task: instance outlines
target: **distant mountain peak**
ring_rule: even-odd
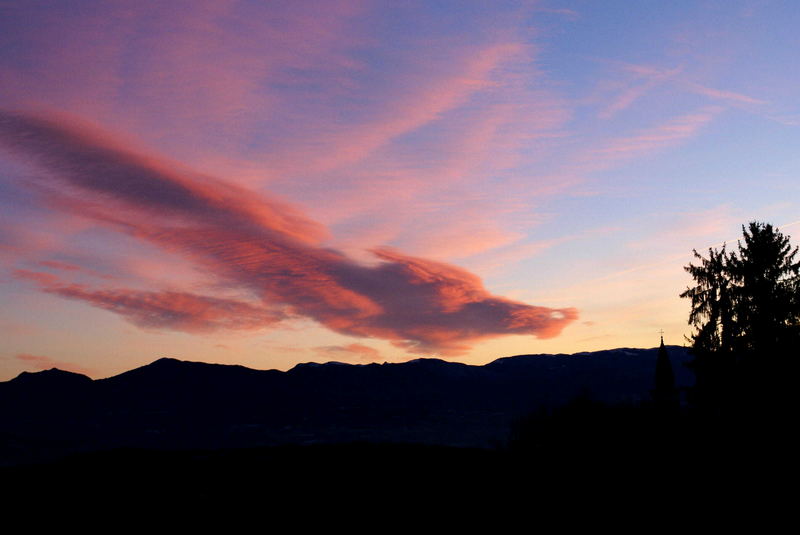
[[[185,361],[171,357],[161,357],[150,363],[150,365],[154,365],[171,364],[177,363],[190,362],[191,361]]]
[[[93,380],[85,375],[78,373],[62,370],[54,367],[49,369],[36,372],[23,371],[16,377],[8,382],[18,384],[31,383],[29,384],[38,383],[44,384],[49,383],[84,382],[90,382]]]
[[[353,364],[336,361],[329,361],[324,363],[314,362],[309,362],[299,363],[294,366],[290,371],[294,370],[311,369],[318,369],[332,367],[340,367],[359,366]]]
[[[403,362],[403,364],[416,364],[439,363],[449,363],[449,361],[435,357],[421,357],[413,359]]]

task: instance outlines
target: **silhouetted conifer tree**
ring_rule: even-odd
[[[769,224],[752,221],[743,231],[744,242],[739,241],[737,252],[727,253],[724,245],[721,250],[709,249],[709,257],[705,258],[693,251],[700,264],[685,267],[697,284],[685,290],[680,296],[691,300],[689,323],[697,329],[690,339],[695,357],[691,365],[696,375],[696,385],[691,399],[695,405],[720,409],[728,409],[743,402],[751,405],[786,390],[783,384],[787,376],[795,377],[788,369],[793,368],[800,341],[800,262],[794,261],[799,248],[792,249],[789,239]]]
[[[691,300],[689,323],[695,327],[696,331],[690,338],[694,360],[689,364],[695,375],[696,385],[689,391],[689,400],[692,405],[709,409],[722,403],[728,396],[724,386],[731,384],[728,379],[734,360],[733,348],[737,327],[733,319],[733,299],[734,291],[728,271],[728,256],[724,245],[720,251],[710,248],[707,260],[694,249],[692,254],[701,261],[699,265],[691,264],[685,268],[695,280],[696,286],[686,289],[680,296]]]

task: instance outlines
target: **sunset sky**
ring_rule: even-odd
[[[287,370],[300,361],[395,362],[434,356],[478,365],[506,355],[656,346],[662,328],[666,343],[684,344],[689,306],[677,296],[691,283],[682,267],[692,260],[691,251],[735,242],[750,219],[769,222],[800,239],[800,5],[793,0],[705,1],[280,1],[0,0],[0,380],[54,366],[102,378],[165,357]]]

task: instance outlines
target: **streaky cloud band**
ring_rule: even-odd
[[[0,110],[0,142],[15,156],[26,158],[46,172],[33,185],[46,189],[48,201],[61,210],[78,212],[105,226],[189,258],[226,283],[250,294],[265,307],[181,292],[150,292],[85,288],[33,277],[45,291],[83,301],[116,313],[141,326],[180,330],[259,327],[272,324],[287,316],[306,316],[337,332],[353,336],[385,339],[410,351],[456,355],[466,352],[475,341],[510,334],[527,334],[542,338],[554,337],[579,316],[576,309],[533,306],[490,294],[476,275],[450,264],[418,258],[385,247],[372,250],[379,263],[364,266],[336,250],[321,246],[327,230],[291,206],[227,182],[192,172],[164,160],[135,152],[104,132],[95,131],[62,116]],[[179,316],[170,316],[174,303],[183,303]],[[165,313],[147,315],[148,307]],[[192,323],[192,314],[199,314],[199,323]],[[238,315],[254,321],[236,322]]]

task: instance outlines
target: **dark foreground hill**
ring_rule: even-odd
[[[503,358],[481,367],[426,358],[399,364],[350,365],[338,363],[302,364],[286,372],[164,359],[101,381],[56,369],[35,373],[24,373],[9,382],[0,383],[0,463],[7,465],[44,460],[72,453],[131,448],[171,450],[249,448],[270,446],[355,443],[398,443],[481,448],[505,445],[513,422],[537,409],[561,407],[581,393],[606,404],[638,403],[650,399],[657,349],[620,349],[571,355],[527,355]],[[692,377],[683,365],[689,358],[686,348],[670,345],[669,350],[679,386],[688,386]]]

